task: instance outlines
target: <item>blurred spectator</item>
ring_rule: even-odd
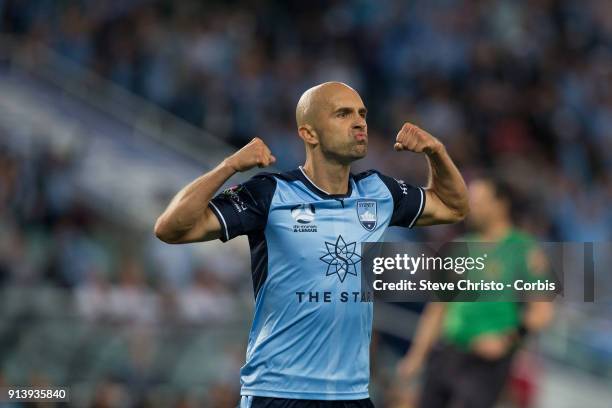
[[[110,312],[109,307],[109,300],[110,284],[103,274],[94,272],[90,274],[86,282],[80,286],[75,291],[75,300],[78,314],[83,318],[89,321],[99,321],[105,318],[109,317]]]
[[[192,323],[200,323],[221,322],[230,320],[234,315],[234,300],[231,295],[215,277],[203,268],[196,272],[195,281],[181,293],[178,297],[180,317],[187,322]]]
[[[126,258],[120,268],[118,280],[118,284],[111,288],[109,296],[109,308],[111,319],[126,323],[144,324],[156,322],[159,316],[159,300],[156,294],[147,285],[145,276],[139,259],[133,258]]]
[[[149,391],[161,382],[157,375],[159,371],[155,369],[156,357],[158,354],[155,332],[145,329],[137,329],[129,332],[127,340],[127,358],[117,367],[114,370],[113,376],[123,384],[125,384],[130,393],[130,398],[133,399],[136,406],[142,405],[148,398]]]

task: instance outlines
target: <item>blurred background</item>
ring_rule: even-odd
[[[247,239],[179,246],[166,245],[154,238],[153,224],[174,193],[256,135],[264,139],[278,159],[277,170],[291,170],[303,161],[303,147],[295,132],[294,107],[301,93],[318,82],[342,80],[359,90],[369,111],[370,154],[354,170],[373,168],[415,184],[426,184],[426,162],[416,155],[397,155],[391,150],[396,133],[405,121],[413,122],[443,140],[467,180],[492,171],[502,175],[516,189],[516,222],[544,241],[611,241],[612,225],[612,2],[605,0],[566,0],[304,1],[0,0],[0,385],[50,385],[70,387],[73,407],[234,407],[239,397],[239,368],[243,362],[253,303]],[[612,303],[559,303],[555,324],[531,343],[515,370],[503,407],[611,407],[612,395]],[[371,395],[378,407],[411,407],[411,392],[395,383],[394,366],[409,344],[420,305],[383,305],[385,317],[377,316],[373,348]],[[465,225],[410,230],[389,230],[386,240],[445,240],[465,232]]]

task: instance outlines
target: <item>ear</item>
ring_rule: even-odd
[[[319,144],[319,137],[317,133],[311,125],[305,125],[299,126],[298,130],[298,134],[303,141],[307,144],[313,147]]]

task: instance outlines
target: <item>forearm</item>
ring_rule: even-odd
[[[467,215],[468,209],[468,202],[466,185],[461,174],[448,154],[445,147],[440,143],[435,149],[428,151],[426,155],[429,165],[429,179],[427,188],[450,210],[457,214],[458,218],[463,218]]]
[[[439,337],[445,311],[445,306],[441,303],[430,303],[426,308],[420,321],[410,349],[409,356],[421,360],[425,358]]]
[[[178,192],[174,197],[166,209],[157,220],[155,228],[156,235],[165,241],[173,241],[179,238],[191,230],[199,222],[204,218],[210,201],[223,184],[236,172],[225,160],[214,169],[196,179]]]

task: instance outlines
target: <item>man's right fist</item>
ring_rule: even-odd
[[[247,171],[257,166],[261,168],[269,166],[277,161],[269,149],[261,139],[256,137],[249,142],[249,143],[225,160],[230,167],[237,172],[242,172]]]

